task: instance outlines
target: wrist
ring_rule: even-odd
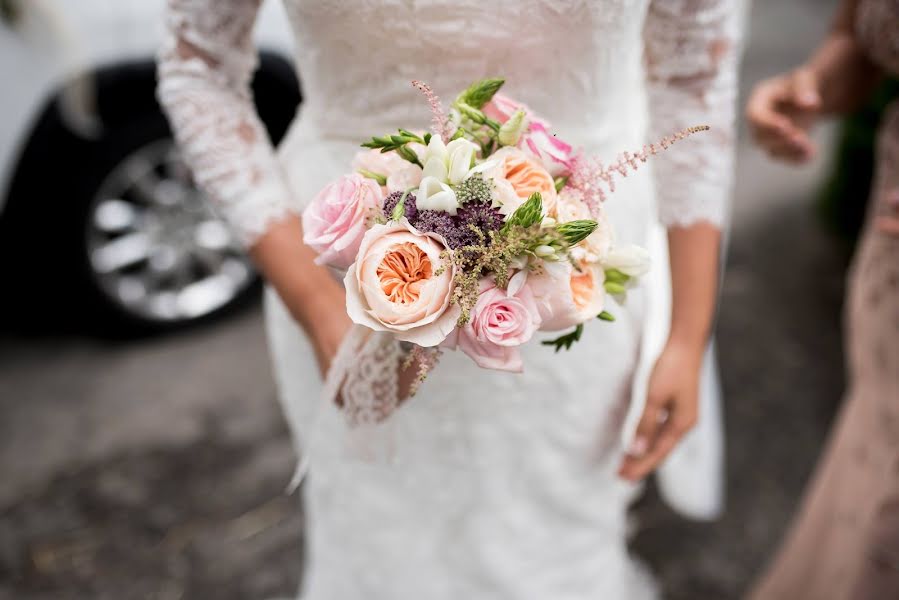
[[[700,363],[707,347],[708,340],[706,336],[689,335],[687,334],[673,331],[668,338],[665,349],[667,351],[674,351],[689,358],[693,362]]]

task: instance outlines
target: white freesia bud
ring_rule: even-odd
[[[544,217],[541,223],[541,227],[546,228],[554,228],[557,223],[556,219],[555,219],[551,217]]]
[[[524,132],[528,130],[529,124],[527,113],[523,110],[519,109],[502,125],[498,133],[498,139],[500,144],[504,146],[516,146]]]
[[[468,140],[460,138],[451,142],[447,145],[448,163],[448,179],[450,184],[457,185],[463,181],[466,177],[473,165],[477,149],[476,145]]]
[[[539,245],[534,251],[537,256],[543,258],[548,258],[554,256],[556,252],[554,248],[550,246],[546,245]]]
[[[467,177],[472,168],[478,146],[471,141],[461,138],[444,145],[439,136],[433,136],[429,143],[424,156],[424,169],[423,174],[425,178],[432,177],[441,182],[457,185]]]
[[[615,247],[608,252],[603,261],[603,267],[607,269],[616,269],[631,277],[638,277],[648,273],[650,266],[650,253],[645,249],[635,245],[624,245]]]
[[[437,210],[446,212],[452,215],[456,215],[458,207],[456,195],[450,186],[443,182],[432,176],[427,176],[422,179],[416,195],[416,205],[419,210]]]

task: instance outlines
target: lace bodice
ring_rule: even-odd
[[[609,154],[641,145],[648,135],[653,138],[696,124],[712,125],[712,132],[658,158],[655,163],[660,217],[665,224],[687,225],[701,219],[720,225],[725,219],[731,168],[740,0],[453,0],[342,0],[338,1],[284,0],[298,42],[297,61],[306,94],[295,138],[319,147],[342,143],[348,148],[369,136],[428,119],[427,108],[409,88],[410,79],[424,79],[446,97],[479,77],[500,74],[508,79],[508,91],[551,120],[558,135],[588,149]],[[256,63],[251,33],[260,0],[169,0],[168,36],[160,57],[159,95],[195,177],[248,245],[265,231],[268,225],[309,199],[293,197],[298,186],[288,186],[277,157],[254,110],[248,84]]]

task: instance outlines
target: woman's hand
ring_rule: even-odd
[[[650,378],[646,404],[637,428],[633,442],[619,469],[619,476],[632,481],[638,481],[644,478],[658,467],[681,439],[696,423],[698,415],[698,399],[700,372],[704,348],[691,346],[670,339],[656,363]]]
[[[815,154],[816,148],[809,135],[810,128],[824,115],[847,113],[855,109],[867,98],[880,76],[879,72],[855,41],[851,29],[833,32],[806,64],[789,73],[766,80],[756,85],[747,104],[746,115],[756,142],[774,158],[794,163],[808,162]]]
[[[816,148],[809,135],[809,131],[820,115],[822,101],[818,75],[810,67],[802,67],[792,72],[763,81],[755,86],[747,105],[747,116],[755,141],[774,158],[796,163],[808,161],[815,155]]]

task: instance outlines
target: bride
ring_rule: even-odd
[[[626,509],[641,479],[658,467],[698,419],[702,364],[714,314],[721,236],[730,185],[740,0],[334,0],[283,0],[297,41],[296,60],[306,99],[285,143],[275,152],[253,108],[248,82],[256,64],[251,35],[260,0],[169,0],[168,40],[161,54],[159,93],[193,174],[243,240],[267,280],[266,321],[282,404],[309,471],[303,486],[308,520],[304,597],[310,600],[496,598],[526,599],[653,598],[653,584],[628,557]],[[417,395],[389,418],[402,461],[363,461],[346,451],[347,428],[336,404],[320,402],[321,382],[349,326],[342,287],[303,244],[298,213],[322,186],[343,173],[364,138],[429,120],[428,109],[408,82],[421,78],[446,97],[485,76],[505,76],[508,92],[551,121],[558,136],[606,158],[687,126],[709,124],[713,129],[654,159],[653,168],[623,181],[606,206],[621,241],[650,246],[659,221],[667,227],[671,295],[669,300],[665,245],[654,259],[661,282],[615,308],[616,324],[588,323],[601,329],[557,356],[538,344],[524,349],[525,374],[513,375],[478,369],[469,359],[448,352]],[[632,395],[637,399],[634,437],[624,452],[621,445]]]

